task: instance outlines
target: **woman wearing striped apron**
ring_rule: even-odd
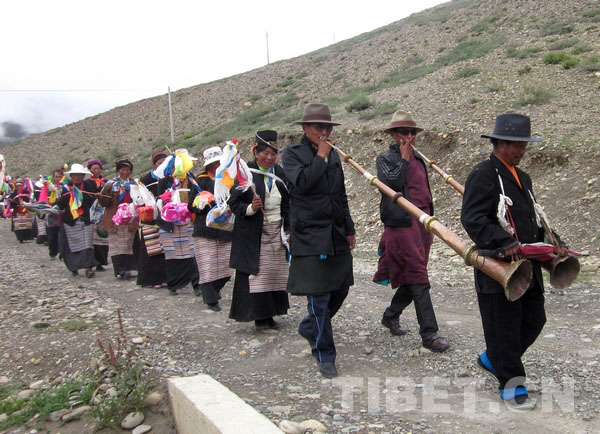
[[[276,131],[267,130],[256,132],[256,144],[251,148],[256,160],[247,164],[253,173],[254,189],[243,191],[233,188],[228,203],[235,216],[230,266],[236,270],[236,274],[231,307],[229,317],[238,321],[254,321],[257,328],[278,328],[278,324],[272,317],[287,314],[289,303],[286,287],[288,278],[288,267],[286,249],[282,241],[282,234],[289,234],[289,195],[287,189],[287,180],[281,167],[275,164],[278,151]]]
[[[140,241],[137,237],[137,230],[139,226],[137,218],[128,224],[119,226],[114,223],[112,219],[121,203],[131,203],[132,201],[129,192],[131,184],[136,181],[129,178],[133,169],[133,165],[130,160],[125,157],[116,161],[116,168],[117,176],[113,179],[106,183],[101,192],[102,194],[99,198],[100,204],[105,207],[104,215],[100,224],[100,228],[108,232],[109,248],[109,252],[115,276],[119,279],[131,279],[131,270],[137,270],[137,265],[136,256],[133,250],[137,251],[137,245]]]
[[[196,194],[191,194],[187,209],[196,214],[193,235],[194,251],[199,274],[199,284],[195,291],[196,296],[202,295],[204,303],[213,311],[220,311],[219,299],[221,298],[221,290],[230,279],[233,273],[229,266],[229,259],[231,248],[231,233],[224,230],[206,227],[206,217],[214,202],[202,207],[194,206],[194,201]],[[214,192],[214,178],[222,152],[221,147],[212,147],[203,152],[204,162],[204,171],[194,179],[202,191]],[[195,193],[199,193],[198,188]]]
[[[73,164],[70,171],[64,173],[72,179],[67,183],[68,192],[63,193],[57,202],[61,215],[62,225],[59,230],[59,251],[66,266],[73,276],[78,276],[78,269],[86,269],[86,277],[91,278],[95,276],[94,267],[98,264],[94,257],[93,238],[93,226],[90,221],[90,208],[96,197],[91,193],[96,193],[95,184],[88,180],[92,174],[80,164]]]
[[[97,229],[98,225],[93,222],[94,234],[93,242],[94,246],[94,254],[98,264],[95,271],[107,271],[103,266],[108,265],[108,260],[109,242],[107,237],[101,237],[98,233]],[[97,189],[99,191],[103,188],[107,181],[102,175],[103,166],[100,160],[94,159],[96,160],[89,160],[86,164],[87,168],[92,174],[90,181],[94,182]]]

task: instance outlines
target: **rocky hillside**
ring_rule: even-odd
[[[597,254],[600,232],[598,120],[600,116],[600,5],[594,0],[531,1],[455,0],[375,30],[294,59],[279,62],[239,75],[181,90],[172,94],[176,145],[198,154],[205,148],[237,136],[245,150],[254,130],[273,127],[282,133],[284,146],[298,139],[300,128],[293,122],[299,120],[306,102],[328,102],[336,120],[343,124],[332,135],[340,138],[340,146],[368,169],[374,170],[374,157],[388,146],[389,139],[381,132],[396,109],[410,110],[427,132],[418,138],[422,152],[463,183],[472,165],[488,156],[491,147],[478,135],[492,130],[495,116],[500,112],[517,111],[531,115],[534,133],[544,138],[543,145],[532,146],[522,166],[532,174],[537,194],[554,225],[574,247]],[[61,164],[98,158],[110,164],[117,156],[131,155],[138,171],[148,170],[150,155],[169,144],[168,100],[165,95],[133,103],[26,139],[3,148],[12,175],[36,176]],[[353,211],[364,251],[374,252],[380,230],[378,219],[378,194],[347,167],[346,174]],[[435,174],[431,174],[438,216],[442,222],[459,232],[460,197]]]

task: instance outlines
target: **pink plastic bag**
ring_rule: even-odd
[[[7,206],[3,213],[3,216],[8,219],[12,218],[13,214],[13,209],[9,206]]]
[[[161,215],[162,219],[169,222],[182,225],[190,223],[192,220],[193,215],[188,209],[188,205],[185,203],[168,203],[162,208]]]
[[[113,215],[112,220],[117,226],[123,226],[127,225],[133,221],[137,216],[134,212],[136,210],[129,203],[123,203],[118,206],[116,213]]]

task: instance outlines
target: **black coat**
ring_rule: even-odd
[[[308,138],[304,135],[300,143],[289,146],[282,154],[282,165],[290,186],[290,220],[291,236],[290,247],[292,256],[333,255],[345,254],[350,252],[347,236],[354,235],[354,224],[350,215],[344,182],[344,175],[339,157],[335,151],[329,153],[327,162],[316,155],[316,150]]]
[[[192,205],[195,197],[197,193],[193,185],[190,184],[190,190],[188,206],[189,211],[196,214],[194,224],[193,237],[200,237],[204,238],[217,239],[221,241],[231,241],[232,237],[231,232],[221,229],[206,227],[206,217],[211,208],[216,205],[214,201],[212,202],[202,209],[198,209]],[[202,191],[209,191],[210,193],[214,193],[214,181],[205,171],[195,178]]]
[[[68,192],[64,192],[56,203],[61,211],[61,218],[63,223],[72,226],[75,224],[76,220],[81,219],[85,225],[90,225],[90,208],[95,200],[94,196],[82,192],[82,202],[80,208],[84,213],[76,219],[74,219],[69,209],[69,202],[72,194],[71,190]],[[88,192],[94,193],[98,191],[98,189],[94,181],[85,180],[81,189]],[[73,187],[72,181],[67,184],[69,187]]]
[[[522,243],[544,242],[544,230],[537,226],[534,205],[529,193],[532,189],[532,181],[528,174],[518,168],[516,170],[522,185],[522,189],[504,164],[492,154],[489,159],[477,165],[469,175],[465,185],[465,193],[463,197],[461,216],[462,225],[476,245],[481,249],[495,250],[499,248],[505,250],[517,244],[516,239],[501,227],[496,216],[501,189],[497,174],[501,176],[505,193],[512,200],[513,204],[509,209],[515,224],[518,240]],[[475,270],[475,284],[478,291],[485,293],[504,293],[502,286],[496,281],[479,270]],[[542,274],[539,261],[532,261],[534,278],[531,283],[543,288]]]
[[[264,220],[263,214],[259,211],[250,216],[246,214],[247,207],[252,201],[254,194],[251,189],[242,192],[234,187],[231,191],[231,196],[228,203],[235,216],[231,253],[229,267],[255,276],[259,271],[259,265],[262,231]],[[275,164],[273,173],[284,182],[274,181],[281,196],[281,214],[284,230],[289,230],[289,204],[288,181],[281,166]],[[264,203],[266,190],[264,181],[266,177],[257,173],[253,172],[253,178],[256,193]],[[250,168],[259,169],[255,161],[248,164]]]
[[[156,198],[158,195],[159,186],[158,188],[159,179],[154,178],[150,172],[147,173],[140,178],[140,183],[141,181]]]
[[[390,145],[389,150],[379,155],[376,160],[377,174],[378,179],[395,191],[402,194],[404,198],[410,201],[409,189],[406,180],[408,170],[409,162],[403,159],[399,151],[399,146],[395,143]],[[385,226],[402,227],[410,227],[412,223],[412,217],[410,213],[400,206],[395,203],[392,198],[382,193],[380,204],[380,217]],[[427,173],[426,165],[420,157],[415,154],[414,156],[423,167]],[[431,202],[429,215],[433,215],[434,211],[433,206]],[[428,189],[431,193],[428,176],[427,176],[427,182]]]

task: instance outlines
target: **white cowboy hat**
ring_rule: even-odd
[[[214,162],[219,161],[220,161],[221,157],[223,154],[223,152],[221,148],[217,146],[206,149],[203,153],[204,164],[204,168],[205,167]]]
[[[84,176],[84,180],[87,180],[91,178],[92,174],[89,170],[82,165],[78,163],[75,163],[71,165],[71,169],[68,171],[63,173],[67,174],[65,175],[76,174],[83,174]]]

